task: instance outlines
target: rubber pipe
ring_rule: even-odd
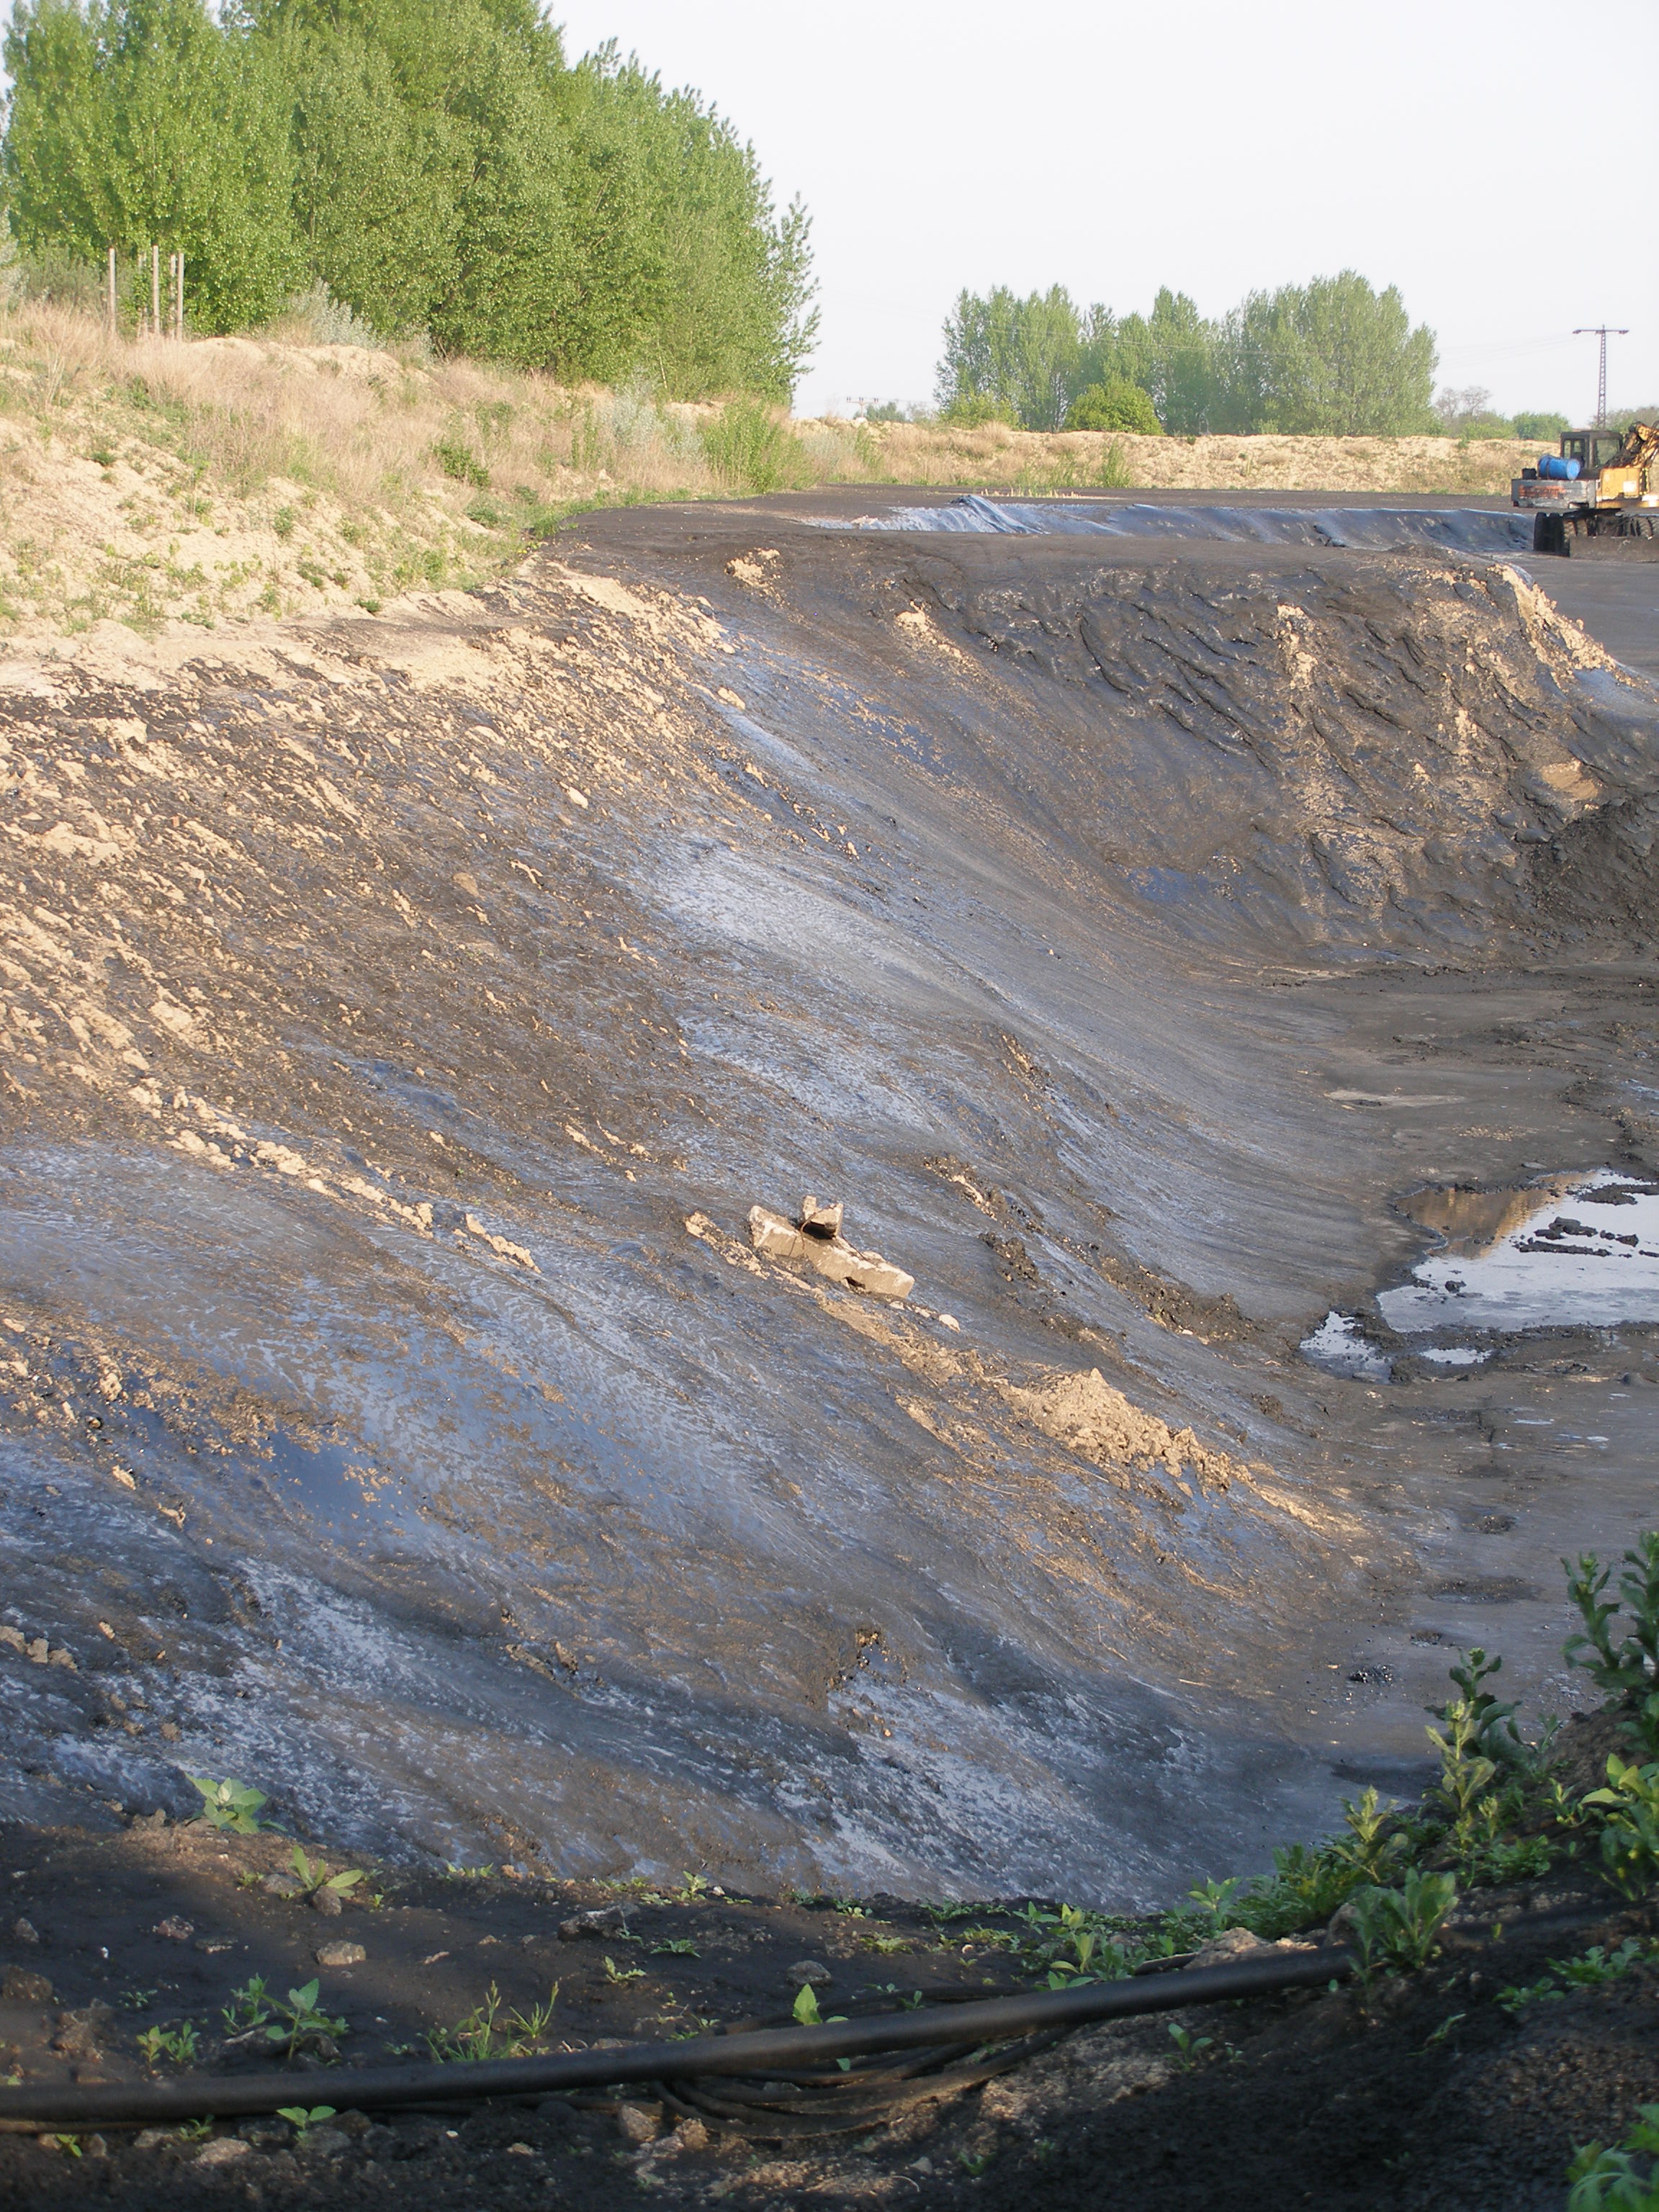
[[[272,2112],[324,2094],[339,2112],[512,2097],[694,2076],[782,2074],[792,2069],[827,2067],[842,2058],[937,2045],[977,2045],[1034,2033],[1326,1984],[1354,1971],[1350,1954],[1318,1951],[1217,1967],[1178,1972],[820,2025],[498,2061],[254,2075],[193,2075],[156,2082],[48,2085],[0,2089],[0,2124],[75,2128],[106,2124],[163,2124],[207,2116],[220,2119]]]

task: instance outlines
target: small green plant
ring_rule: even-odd
[[[179,2123],[175,2131],[178,2140],[187,2142],[199,2142],[205,2139],[210,2133],[215,2123],[211,2114]]]
[[[1467,2018],[1467,2013],[1459,2012],[1448,2016],[1429,2035],[1422,2048],[1426,2051],[1442,2046],[1455,2027]]]
[[[1659,1877],[1659,1762],[1639,1767],[1609,1753],[1607,1763],[1608,1786],[1588,1794],[1583,1803],[1603,1814],[1599,1846],[1604,1875],[1623,1894],[1633,1900],[1645,1894]]]
[[[489,481],[489,471],[483,463],[460,438],[453,435],[434,441],[433,455],[443,474],[453,480],[470,484],[480,491],[487,489]]]
[[[296,511],[292,506],[285,505],[276,510],[272,520],[272,526],[275,532],[283,541],[291,537],[297,521]]]
[[[1567,2212],[1601,2212],[1604,2207],[1617,2208],[1617,2212],[1659,2212],[1659,2104],[1638,2106],[1638,2118],[1619,2147],[1604,2148],[1598,2142],[1576,2149],[1566,2176],[1571,2185]],[[1637,2158],[1649,2160],[1646,2172],[1638,2170]]]
[[[553,1984],[545,2005],[532,2006],[528,2014],[516,2008],[502,2015],[499,1989],[493,1982],[483,2001],[453,2027],[429,2031],[427,2041],[432,2057],[441,2062],[477,2062],[532,2056],[543,2047],[549,2033],[557,2002],[559,1984]]]
[[[1651,1758],[1659,1758],[1659,1532],[1650,1531],[1624,1554],[1617,1601],[1604,1595],[1613,1571],[1591,1553],[1581,1554],[1576,1567],[1564,1560],[1570,1595],[1584,1626],[1567,1640],[1564,1651],[1570,1665],[1583,1668],[1609,1700],[1616,1700],[1625,1710],[1624,1729]],[[1620,1620],[1621,1604],[1629,1613],[1628,1626]]]
[[[957,2153],[958,2161],[969,2176],[977,2179],[983,2175],[992,2163],[993,2154],[990,2151],[971,2153],[964,2148]]]
[[[700,1954],[694,1942],[689,1938],[666,1940],[653,1947],[652,1955],[669,1955],[697,1958]]]
[[[79,2159],[84,2155],[82,2146],[78,2136],[73,2134],[59,2133],[43,2138],[49,2145],[70,2156]]]
[[[1357,1892],[1352,1900],[1355,1949],[1365,1979],[1382,1966],[1408,1971],[1423,1967],[1437,1951],[1437,1936],[1456,1899],[1456,1882],[1453,1875],[1413,1868],[1400,1888],[1373,1887]]]
[[[824,2016],[821,2013],[816,1990],[811,1984],[803,1984],[799,1990],[792,2008],[793,2018],[799,2026],[812,2026],[839,2023],[846,2019],[844,2015]]]
[[[153,2003],[158,1993],[156,1989],[135,1986],[122,1993],[119,2001],[124,2008],[134,2011],[144,2011]]]
[[[606,1954],[603,1961],[606,1981],[614,1985],[620,1985],[644,1977],[646,1970],[638,1967],[619,1968],[610,1955]]]
[[[177,2065],[186,2065],[195,2059],[198,2048],[198,2033],[193,2023],[186,2021],[173,2030],[154,2027],[141,2033],[137,2039],[140,2052],[148,2064],[155,2067],[164,2058]]]
[[[352,1869],[331,1875],[323,1860],[312,1861],[298,1844],[293,1847],[291,1860],[294,1870],[301,1885],[302,1897],[307,1899],[324,1889],[343,1897],[368,1878],[364,1869]]]
[[[241,1834],[254,1834],[261,1828],[258,1814],[269,1800],[264,1794],[233,1778],[216,1781],[208,1777],[191,1776],[189,1779],[204,1801],[197,1818],[216,1829]]]
[[[1168,2033],[1176,2047],[1176,2063],[1182,2072],[1193,2071],[1200,2063],[1205,2052],[1212,2047],[1213,2039],[1208,2036],[1194,2036],[1190,2031],[1177,2023],[1169,2023]]]
[[[267,2026],[272,2015],[271,2002],[264,1978],[255,1975],[242,1987],[233,1990],[229,2002],[221,2010],[228,2033],[234,2036],[251,2035]]]
[[[864,1948],[884,1955],[891,1955],[906,1952],[909,1947],[904,1937],[869,1935],[860,1939]]]
[[[318,2008],[319,1982],[314,1978],[305,1985],[289,1990],[286,2002],[274,2002],[272,2010],[275,2016],[264,2033],[271,2044],[284,2047],[284,2055],[290,2060],[305,2045],[331,2057],[337,2040],[348,2033],[349,2024],[345,2017],[328,2015]]]
[[[1550,1961],[1546,1975],[1530,1984],[1509,1986],[1498,1992],[1497,2002],[1514,2015],[1532,2002],[1559,2000],[1573,1988],[1595,1987],[1621,1978],[1648,1955],[1637,1938],[1628,1937],[1611,1953],[1601,1945],[1592,1947],[1578,1959]]]
[[[324,2105],[310,2107],[296,2106],[277,2108],[277,2117],[288,2121],[295,2131],[297,2140],[302,2146],[312,2129],[336,2117],[336,2108]]]
[[[679,1888],[676,1893],[680,1903],[690,1904],[698,1901],[708,1894],[710,1886],[706,1877],[699,1873],[684,1871]]]

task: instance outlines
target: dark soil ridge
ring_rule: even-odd
[[[805,2143],[682,2125],[641,2091],[328,2119],[303,2143],[279,2118],[206,2130],[106,2127],[71,2136],[0,2134],[0,2199],[20,2212],[365,2203],[406,2212],[446,2212],[459,2202],[504,2212],[527,2206],[883,2204],[896,2193],[926,2205],[1205,2208],[1218,2200],[1248,2212],[1309,2202],[1341,2212],[1558,2212],[1573,2148],[1620,2138],[1653,2093],[1659,2053],[1659,1949],[1616,1983],[1507,2010],[1498,1996],[1590,1946],[1655,1936],[1659,1913],[1623,1905],[1589,1868],[1563,1860],[1546,1880],[1463,1893],[1432,1965],[1421,1973],[1092,2029],[967,2095],[913,2107],[890,2124]],[[321,2008],[348,2018],[345,2064],[426,2057],[428,2032],[459,2022],[494,1988],[506,2013],[558,1996],[550,2047],[578,2048],[788,2018],[792,1966],[810,1959],[827,1972],[823,2009],[883,2010],[904,1995],[1012,1993],[1030,1976],[1000,1944],[1022,1900],[951,1916],[893,1899],[758,1899],[526,1880],[374,1869],[332,1914],[280,1894],[292,1850],[286,1839],[138,1822],[118,1834],[4,1829],[7,1997],[0,2002],[0,2063],[25,2081],[146,2079],[136,2039],[145,2027],[195,2021],[204,2068],[269,2069],[270,2055],[223,2040],[218,2010],[254,1972],[277,1991],[319,1977]],[[1571,1728],[1558,1770],[1576,1791],[1605,1756],[1608,1723]],[[340,2094],[331,2067],[296,2064],[293,2102],[319,2107]],[[587,1936],[560,1934],[573,1915],[620,1911],[622,1923]],[[362,1947],[361,1963],[322,1967],[316,1953],[342,1941]],[[1183,2059],[1170,2029],[1210,2040]]]

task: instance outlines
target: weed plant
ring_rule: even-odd
[[[1620,2146],[1605,2148],[1595,2142],[1576,2151],[1567,2175],[1571,2186],[1567,2212],[1603,2212],[1603,2208],[1617,2208],[1617,2212],[1659,2212],[1659,2104],[1638,2106],[1638,2118]],[[1638,2167],[1638,2158],[1645,2163],[1645,2172]]]
[[[429,2031],[427,2039],[431,2056],[436,2061],[475,2063],[532,2056],[544,2048],[550,2034],[560,1988],[554,1983],[545,2004],[532,2006],[527,2013],[516,2008],[503,2014],[500,1991],[493,1981],[484,2000],[454,2026]]]
[[[1582,1554],[1575,1566],[1564,1560],[1570,1595],[1583,1622],[1583,1629],[1570,1638],[1565,1649],[1569,1662],[1585,1670],[1606,1698],[1622,1710],[1622,1728],[1650,1759],[1659,1759],[1659,1532],[1648,1532],[1624,1553],[1618,1601],[1605,1596],[1613,1571],[1591,1553]],[[1620,1619],[1621,1603],[1630,1615],[1628,1626]]]

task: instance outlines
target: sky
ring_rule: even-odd
[[[613,38],[672,84],[696,88],[752,142],[781,205],[799,192],[811,210],[822,324],[818,349],[796,393],[797,413],[848,412],[861,399],[931,400],[942,324],[959,289],[1066,288],[1077,301],[1143,312],[1165,283],[1218,315],[1249,291],[1354,267],[1377,286],[1397,284],[1411,314],[1438,334],[1442,386],[1487,387],[1498,410],[1551,409],[1586,422],[1595,412],[1597,343],[1574,325],[1628,325],[1609,344],[1609,405],[1659,401],[1659,237],[1653,226],[1650,0],[1098,0],[919,5],[854,0],[811,8],[770,0],[551,0],[572,58]]]

